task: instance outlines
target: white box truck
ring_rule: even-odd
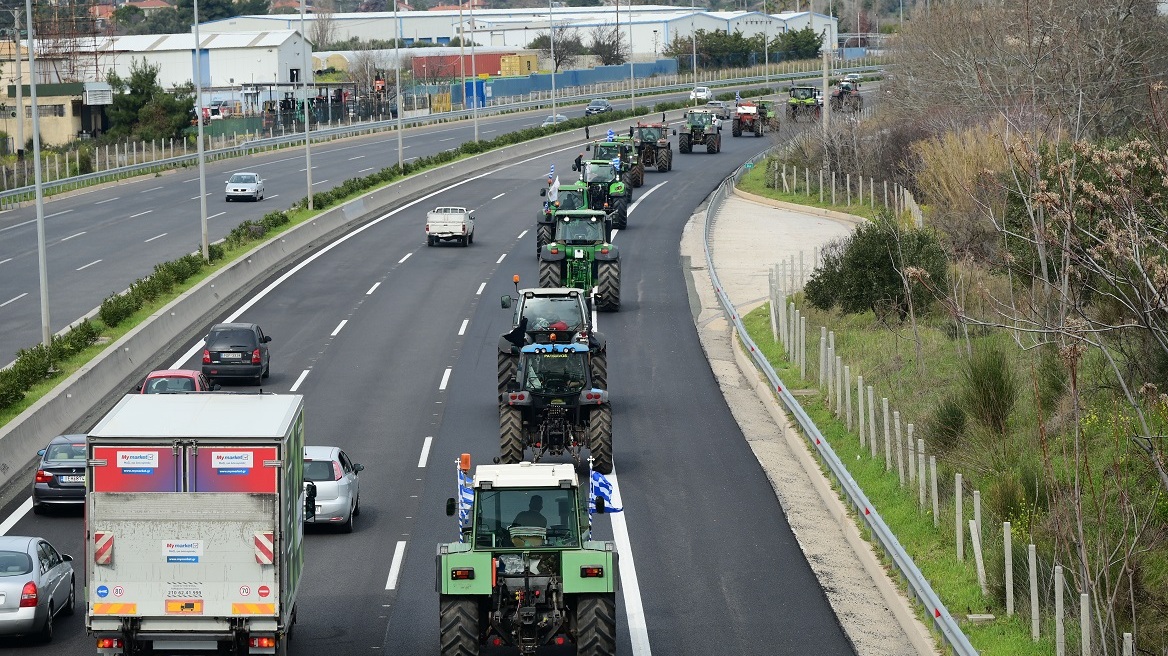
[[[126,655],[187,650],[209,650],[232,654],[286,654],[289,635],[296,618],[296,602],[303,564],[303,519],[306,503],[303,480],[303,397],[299,395],[202,393],[181,395],[127,395],[88,433],[85,568],[86,631],[97,641],[97,653]]]

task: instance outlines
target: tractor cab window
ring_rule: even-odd
[[[507,489],[478,491],[474,519],[474,548],[481,549],[551,547],[578,547],[580,543],[575,490],[553,488],[549,489]]]
[[[711,124],[714,118],[713,114],[705,113],[699,113],[695,112],[690,115],[694,124],[703,125],[703,126]]]
[[[583,329],[583,318],[581,314],[580,303],[577,299],[569,297],[534,297],[526,301],[524,308],[524,313],[529,319],[529,330],[564,330],[574,333]]]
[[[589,183],[596,182],[608,182],[614,180],[616,176],[613,169],[613,165],[609,162],[598,162],[590,161],[585,163],[585,181]]]
[[[596,159],[609,160],[619,157],[621,154],[620,144],[613,142],[602,142],[595,145],[594,150]]]
[[[556,240],[566,243],[595,243],[604,241],[603,225],[600,221],[582,220],[574,220],[570,221],[562,221],[558,224]]]
[[[791,97],[800,100],[806,100],[812,98],[814,95],[814,90],[806,87],[793,88],[790,93]]]
[[[661,138],[661,130],[658,128],[641,128],[641,138],[645,141],[656,141]]]
[[[582,190],[560,190],[557,200],[559,210],[572,210],[587,209]]]
[[[555,353],[529,354],[525,361],[521,374],[525,389],[537,393],[553,395],[578,393],[583,390],[587,379],[586,370],[586,353],[568,352]]]

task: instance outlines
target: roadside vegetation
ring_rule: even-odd
[[[983,653],[1031,653],[1028,621],[1006,618],[1001,522],[1011,521],[1015,599],[1020,617],[1029,617],[1026,544],[1037,544],[1043,635],[1051,635],[1054,565],[1065,570],[1068,648],[1078,652],[1079,592],[1089,595],[1093,654],[1121,654],[1123,633],[1133,633],[1137,653],[1164,653],[1168,646],[1168,335],[1168,100],[1168,26],[1153,2],[1127,1],[1117,6],[1071,0],[1044,5],[934,4],[930,16],[916,15],[897,41],[877,112],[862,122],[834,113],[829,135],[811,129],[768,163],[745,176],[743,187],[779,198],[785,194],[766,187],[765,171],[784,164],[899,183],[911,191],[923,208],[923,227],[914,227],[909,216],[875,215],[871,224],[824,249],[822,262],[796,300],[812,327],[827,326],[836,333],[836,352],[896,407],[938,458],[942,516],[939,530],[915,511],[915,493],[903,492],[882,470],[867,474],[863,457],[854,471],[955,614],[989,612],[998,619],[967,630]],[[964,475],[966,491],[981,490],[989,595],[981,595],[970,559],[959,565],[954,558],[953,473]],[[760,344],[770,342],[769,326],[752,317]],[[808,341],[808,362],[818,362],[817,340]],[[848,450],[856,441],[841,434],[837,439]],[[825,433],[834,422],[820,411]],[[979,644],[986,633],[1004,638]],[[907,496],[911,512],[897,510]]]

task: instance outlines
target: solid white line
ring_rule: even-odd
[[[162,186],[157,186],[159,187],[152,188],[138,192],[141,193],[147,193],[165,188]]]
[[[440,383],[439,387],[439,391],[444,391],[447,387],[452,372],[452,368],[448,367],[445,370]]]
[[[610,233],[610,240],[609,238],[610,243],[615,240],[616,237],[620,230],[618,229],[613,229]]]
[[[161,234],[154,237],[149,238],[143,243],[148,243],[166,236],[169,233],[161,233]]]
[[[347,323],[347,319],[345,320],[341,320],[338,325],[331,334],[330,337],[334,337],[338,335]]]
[[[60,241],[62,242],[67,241],[76,237],[86,234],[86,230],[81,232],[77,233],[74,234],[61,239]]]
[[[627,209],[627,213],[630,214],[637,208],[642,201],[652,193],[667,183],[669,181],[663,181],[641,194],[637,201],[636,201]]]
[[[381,283],[377,282],[378,283],[374,283],[372,287],[366,292],[366,295],[372,295],[377,288],[378,288]]]
[[[491,200],[495,200],[500,198],[504,196],[506,193],[507,192],[503,192],[493,197]]]
[[[528,232],[528,230],[525,230],[519,234],[517,238],[520,239],[522,239]]]
[[[28,293],[26,292],[6,301],[0,304],[0,308],[6,306],[28,295]]]
[[[309,373],[310,370],[303,370],[289,390],[291,392],[297,391]]]
[[[120,197],[115,197],[108,199],[104,200],[95,202],[94,204],[102,204],[119,200]]]
[[[374,219],[323,247],[290,269],[266,286],[224,319],[224,323],[232,323],[287,280],[304,268],[332,250],[403,211],[453,189],[492,175],[504,170],[539,160],[544,160],[548,155],[577,150],[579,145],[574,145],[545,154],[513,162],[483,173],[468,177],[402,205]],[[204,347],[204,340],[199,340],[175,361],[169,369],[178,369]],[[486,285],[485,281],[480,286],[477,294],[481,294]]]
[[[402,264],[412,255],[412,251],[411,253],[408,253],[404,256],[398,261],[398,264]]]
[[[459,329],[458,333],[459,337],[464,335],[470,319],[464,319]]]
[[[405,549],[407,543],[404,541],[397,541],[386,584],[386,590],[395,590],[400,573]]]
[[[9,262],[13,260],[14,259],[10,257],[2,260],[0,260],[0,264],[3,264]]]
[[[363,155],[358,155],[360,156],[356,156],[348,158],[350,162],[351,161],[364,158],[367,156]]]
[[[496,264],[498,264],[502,263],[505,258],[507,254],[505,253],[498,258]]]
[[[50,214],[44,217],[46,219],[65,214],[69,213],[73,211],[73,209],[64,210]]]
[[[77,271],[81,271],[99,263],[104,260],[99,259],[94,261],[80,267],[75,270]]]
[[[629,633],[632,654],[636,656],[651,656],[651,650],[648,636],[645,616],[636,572],[632,554],[631,544],[624,512],[610,514],[614,539],[620,558],[619,573],[627,619],[626,626]],[[623,508],[615,466],[613,472],[607,477],[613,488],[612,498],[614,506]]]
[[[207,217],[208,219],[209,220],[225,214],[226,214],[226,210]]]
[[[142,216],[153,212],[153,210],[146,210],[148,211],[141,212],[130,216],[129,218],[134,218]]]
[[[13,513],[0,524],[0,536],[6,535],[8,531],[12,529],[29,511],[32,507],[32,498],[30,496],[19,506],[13,512]]]
[[[483,292],[485,288],[487,283],[483,282],[484,283],[481,283],[476,292],[476,295],[481,295]]]
[[[427,436],[424,441],[418,465],[419,468],[425,468],[427,463],[432,441],[432,436]]]

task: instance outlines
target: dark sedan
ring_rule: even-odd
[[[52,439],[45,449],[38,451],[41,459],[36,472],[32,491],[33,513],[42,514],[48,506],[79,506],[85,502],[86,440],[85,434],[59,435]]]
[[[201,372],[213,383],[226,379],[246,379],[258,383],[269,375],[270,359],[268,344],[271,340],[256,323],[225,323],[213,325],[205,339],[205,347],[203,351]]]
[[[601,113],[610,112],[614,110],[614,108],[608,100],[602,99],[593,99],[585,110],[585,116],[588,116]]]

